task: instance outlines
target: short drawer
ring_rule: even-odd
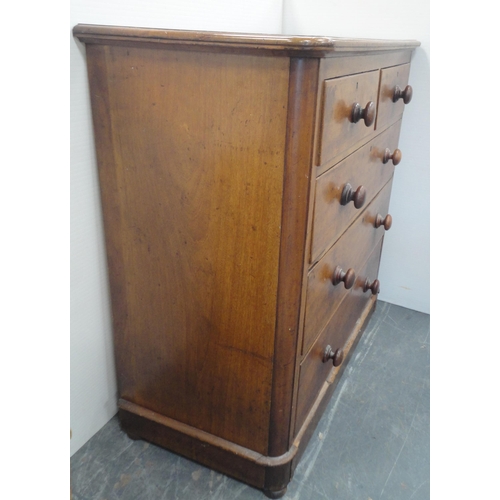
[[[390,125],[402,117],[405,105],[405,101],[410,102],[412,95],[412,89],[407,87],[409,78],[410,64],[401,65],[387,68],[381,70],[380,86],[378,102],[378,111],[376,121],[376,129],[382,129]]]
[[[334,353],[338,349],[343,349],[350,336],[358,326],[359,319],[372,296],[372,289],[365,290],[365,283],[371,286],[377,277],[383,238],[377,244],[365,264],[361,268],[354,285],[349,294],[345,297],[336,313],[332,317],[313,346],[308,354],[301,363],[297,404],[296,433],[300,428],[333,367],[332,361],[323,362],[324,353],[328,345]]]
[[[379,83],[379,70],[349,76],[325,80],[323,91],[323,99],[319,153],[317,162],[320,166],[374,131]],[[353,116],[353,109],[356,104],[359,110],[365,117]]]
[[[378,214],[384,220],[388,210],[392,180],[392,178],[359,217],[337,242],[312,269],[308,274],[302,354],[305,354],[325,325],[338,308],[342,300],[349,292],[344,281],[334,285],[333,281],[337,269],[346,272],[352,270],[345,278],[347,283],[353,271],[356,276],[367,257],[382,237],[384,230],[384,226],[375,227]]]
[[[394,159],[388,159],[386,149],[392,155],[397,148],[401,121],[398,122],[319,177],[316,182],[313,227],[310,262],[316,262],[321,255],[336,241],[369,202],[374,197],[393,175],[394,165],[401,158],[396,155]],[[342,201],[343,191],[349,186],[355,191],[361,187],[366,194],[364,205],[357,209],[353,200],[343,206]]]

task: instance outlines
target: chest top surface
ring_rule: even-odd
[[[348,38],[328,36],[306,36],[258,34],[202,31],[128,27],[77,24],[73,30],[74,35],[84,43],[108,43],[124,41],[158,44],[177,44],[201,46],[222,47],[238,49],[251,49],[261,51],[281,52],[285,55],[296,55],[316,57],[325,57],[332,56],[337,53],[362,51],[381,51],[407,49],[413,49],[419,46],[420,42],[413,40],[391,40]]]

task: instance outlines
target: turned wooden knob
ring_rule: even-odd
[[[376,111],[374,101],[369,101],[366,105],[364,110],[358,102],[354,103],[352,108],[351,119],[352,123],[356,123],[360,120],[363,119],[366,126],[369,127],[374,123]]]
[[[399,86],[395,86],[393,94],[393,102],[395,103],[400,99],[402,98],[404,103],[407,104],[411,101],[413,92],[412,87],[408,84],[403,91]]]
[[[323,363],[325,363],[332,359],[333,363],[333,366],[337,367],[340,366],[343,361],[344,357],[344,354],[343,349],[339,348],[337,350],[333,351],[333,350],[329,344],[325,349],[323,357]]]
[[[362,207],[365,201],[366,197],[366,190],[361,184],[355,191],[352,187],[348,182],[344,187],[342,192],[341,199],[341,205],[346,205],[353,200],[356,210]]]
[[[342,282],[344,282],[345,289],[350,289],[353,285],[355,281],[355,274],[354,270],[350,267],[345,273],[340,266],[336,266],[333,273],[332,280],[333,285],[335,286]]]
[[[374,225],[375,228],[379,228],[382,224],[384,226],[385,230],[389,230],[391,228],[392,224],[392,216],[388,213],[384,219],[380,214],[377,214],[375,218]]]
[[[389,160],[392,160],[393,164],[394,165],[398,165],[400,162],[402,158],[402,154],[400,150],[399,149],[395,149],[393,153],[391,155],[391,151],[387,147],[384,152],[383,159],[383,163],[385,164],[389,162]]]
[[[380,283],[378,279],[375,279],[371,284],[368,278],[365,281],[363,288],[363,292],[368,292],[366,291],[371,290],[372,294],[375,295],[379,293],[380,291]]]

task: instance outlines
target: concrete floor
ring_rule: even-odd
[[[363,336],[296,470],[284,500],[307,500],[335,499],[344,500],[426,500],[430,498],[429,469],[429,336],[430,316],[386,303],[379,302]],[[120,430],[116,416],[71,458],[71,481],[74,500],[234,500],[267,499],[260,491],[146,442],[131,440]]]

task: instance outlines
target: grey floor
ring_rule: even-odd
[[[429,469],[429,319],[428,315],[379,301],[376,310],[296,470],[284,499],[395,500],[425,500],[430,498]],[[267,499],[260,491],[143,441],[132,441],[121,431],[116,416],[71,458],[71,481],[74,500],[232,500]]]

